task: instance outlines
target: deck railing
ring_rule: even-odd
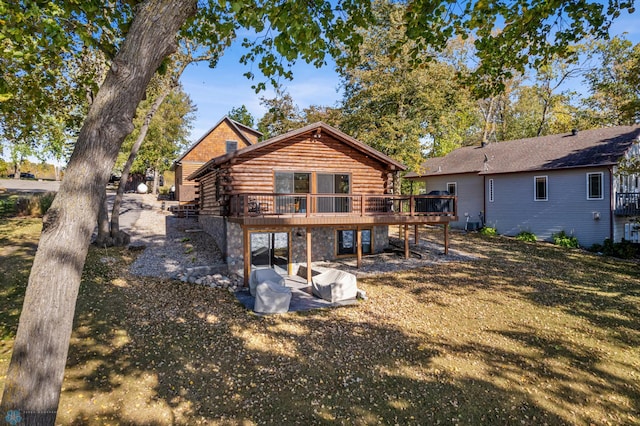
[[[436,196],[422,195],[390,195],[310,194],[274,194],[252,193],[231,196],[228,207],[228,215],[239,217],[285,215],[307,216],[338,215],[361,216],[395,215],[410,216],[457,216],[457,197],[441,195]]]
[[[617,193],[616,195],[615,214],[619,216],[636,216],[640,215],[640,193]]]

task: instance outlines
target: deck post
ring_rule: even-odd
[[[358,270],[361,266],[362,260],[362,231],[360,227],[358,225],[357,229],[356,238],[357,258],[357,266]]]
[[[448,234],[449,227],[449,223],[445,223],[444,228],[444,254],[447,255],[448,255],[449,243],[449,232]]]
[[[405,255],[405,259],[409,259],[410,255],[409,244],[409,234],[408,229],[409,229],[407,224],[405,224],[404,227],[404,243]]]
[[[250,234],[247,227],[243,227],[243,253],[244,251],[243,258],[243,269],[244,287],[249,287],[249,280],[251,269],[251,253],[250,238]]]
[[[312,239],[311,228],[306,226],[306,249],[307,271],[307,283],[310,285],[312,282]]]
[[[414,244],[418,245],[419,243],[419,226],[420,225],[416,224],[414,226]]]

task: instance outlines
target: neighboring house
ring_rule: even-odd
[[[197,200],[196,183],[185,178],[212,158],[224,155],[257,143],[262,134],[258,131],[233,120],[225,116],[186,151],[181,157],[174,161],[172,168],[175,172],[175,199],[183,203],[190,203]]]
[[[532,232],[541,240],[552,240],[552,234],[562,231],[575,236],[583,247],[588,247],[609,238],[617,242],[624,239],[638,242],[638,230],[632,218],[640,214],[638,196],[640,189],[637,175],[619,176],[619,163],[622,159],[640,155],[639,141],[640,126],[598,129],[461,148],[443,157],[429,159],[423,165],[419,174],[411,173],[406,176],[415,182],[424,182],[426,193],[435,190],[448,190],[458,197],[459,222],[452,222],[452,227],[472,229],[484,224],[495,229],[501,234],[513,236],[523,231]]]
[[[366,145],[323,123],[316,123],[211,160],[188,177],[199,183],[199,221],[205,231],[214,236],[225,257],[230,270],[243,275],[246,282],[252,267],[270,267],[284,275],[297,273],[300,266],[306,267],[307,281],[311,280],[311,261],[326,260],[353,255],[359,267],[363,254],[382,252],[389,244],[388,225],[405,225],[405,256],[409,255],[407,226],[428,223],[445,224],[445,244],[449,220],[456,220],[455,197],[420,197],[393,195],[394,175],[407,167]],[[430,204],[447,205],[435,212],[429,211]]]

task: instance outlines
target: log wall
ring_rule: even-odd
[[[315,174],[320,173],[347,174],[351,175],[351,194],[381,194],[391,192],[392,180],[384,164],[367,156],[363,153],[323,133],[320,139],[305,138],[297,141],[284,141],[243,155],[241,159],[233,160],[221,166],[219,171],[223,184],[223,194],[228,195],[247,193],[275,193],[275,172],[305,172],[312,173],[311,192],[316,194],[315,181]],[[209,188],[203,189],[208,192]]]

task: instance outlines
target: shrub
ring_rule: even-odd
[[[620,243],[615,243],[610,239],[606,239],[603,244],[595,244],[591,246],[589,250],[593,252],[598,252],[608,256],[616,257],[624,259],[630,259],[635,257],[638,253],[638,247],[629,241],[623,239]]]
[[[495,236],[497,235],[497,231],[496,228],[486,227],[485,225],[480,231],[481,234],[487,236]]]
[[[5,216],[21,216],[42,217],[50,207],[56,194],[52,192],[42,194],[36,194],[24,195],[16,197],[9,197],[4,199],[0,199],[0,215]]]
[[[51,204],[52,204],[56,194],[52,192],[49,192],[39,196],[39,198],[40,216],[43,216],[48,210],[51,206]]]
[[[537,237],[533,233],[526,231],[521,231],[516,237],[516,239],[520,241],[531,242],[535,242],[537,241]]]
[[[14,216],[16,209],[16,197],[14,196],[0,198],[0,216]]]
[[[571,248],[576,248],[580,246],[576,237],[567,235],[564,230],[552,235],[553,240],[554,244],[558,245],[562,247]]]

